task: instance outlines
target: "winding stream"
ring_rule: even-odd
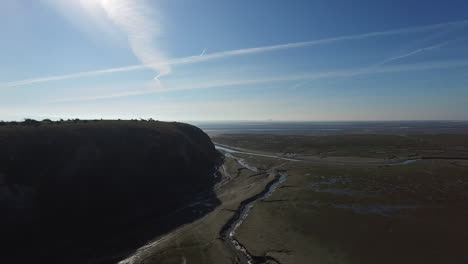
[[[234,214],[223,227],[220,232],[220,236],[231,249],[234,253],[236,257],[236,261],[239,263],[248,264],[265,263],[269,261],[280,263],[272,257],[264,256],[255,256],[250,253],[247,248],[238,241],[235,237],[236,231],[243,222],[248,216],[251,209],[252,209],[255,202],[262,200],[272,195],[278,186],[286,180],[286,173],[282,172],[276,172],[275,178],[269,182],[261,192],[241,202],[239,207]],[[217,149],[226,152],[225,156],[234,158],[244,167],[255,172],[256,169],[247,164],[243,159],[238,159],[230,154],[232,153],[239,153],[257,156],[268,157],[291,161],[299,161],[299,160],[270,155],[246,152],[241,151],[225,146],[215,145]]]
[[[235,153],[246,154],[254,156],[266,157],[279,159],[289,161],[301,161],[298,159],[288,158],[279,156],[264,154],[259,153],[247,152],[241,151],[227,146],[216,144],[215,143],[215,148],[219,150],[222,150],[228,153]]]
[[[261,192],[254,196],[242,202],[231,219],[224,225],[220,232],[221,237],[235,253],[237,258],[238,262],[247,264],[264,263],[269,260],[277,262],[276,260],[270,257],[259,256],[255,256],[250,253],[245,246],[244,246],[235,238],[235,234],[236,230],[243,222],[248,216],[250,211],[253,207],[254,203],[258,201],[258,200],[262,200],[268,197],[275,191],[279,184],[283,183],[286,179],[286,174],[281,172],[277,172],[275,179],[269,182],[265,188]]]

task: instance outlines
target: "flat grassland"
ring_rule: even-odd
[[[274,153],[305,158],[319,158],[324,159],[332,157],[346,157],[384,159],[400,159],[424,157],[463,157],[468,158],[468,135],[452,135],[448,134],[432,135],[376,135],[378,134],[319,136],[297,136],[275,135],[242,135],[233,134],[229,135],[222,135],[212,138],[217,143],[227,145],[232,147],[241,148]]]
[[[219,238],[220,229],[238,207],[241,201],[259,192],[272,177],[270,173],[278,168],[287,172],[287,178],[269,198],[256,202],[249,215],[236,231],[236,238],[254,256],[268,256],[280,263],[468,263],[468,135],[419,135],[403,136],[381,135],[300,136],[242,135],[219,135],[213,138],[213,142],[248,152],[268,154],[297,159],[301,161],[289,161],[240,153],[229,153],[221,170],[223,179],[216,192],[221,204],[217,209],[184,230],[172,233],[167,239],[145,251],[145,263],[237,263],[231,251]],[[242,166],[239,159],[258,169],[255,173]]]

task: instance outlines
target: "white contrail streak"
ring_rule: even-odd
[[[468,38],[464,37],[466,38],[461,38],[453,40],[450,40],[427,47],[417,49],[411,52],[394,57],[385,60],[378,64],[378,65],[382,65],[387,63],[405,58],[421,53],[429,51],[438,49],[453,43],[466,40]]]
[[[379,65],[381,65],[394,61],[398,60],[415,55],[421,53],[441,48],[442,47],[449,44],[450,42],[451,41],[448,41],[434,45],[418,49],[408,53],[394,57],[387,59],[381,62]]]
[[[468,20],[415,27],[392,30],[336,37],[310,41],[259,47],[225,51],[206,54],[203,56],[191,56],[153,63],[146,63],[142,65],[134,65],[122,67],[91,71],[75,73],[64,75],[30,79],[0,83],[0,88],[21,86],[39,83],[54,81],[91,76],[120,72],[124,72],[140,70],[152,67],[156,69],[170,69],[170,65],[197,63],[212,60],[235,56],[252,54],[304,47],[316,45],[320,45],[350,40],[360,40],[373,37],[385,36],[423,32],[434,30],[447,27],[466,25],[468,24]],[[165,70],[161,70],[161,74]]]
[[[156,89],[146,88],[138,90],[123,91],[118,93],[94,96],[67,98],[51,101],[50,103],[64,102],[85,101],[105,99],[132,96],[151,94],[174,91],[212,88],[242,85],[267,83],[274,82],[309,80],[332,78],[342,78],[351,77],[369,74],[379,74],[400,72],[419,71],[452,68],[468,66],[468,60],[461,60],[457,61],[449,61],[433,63],[424,63],[401,65],[366,68],[354,69],[338,71],[322,72],[316,72],[303,74],[279,76],[253,79],[218,80],[200,84],[196,84],[185,86],[174,87],[162,89]]]
[[[406,28],[386,31],[375,32],[360,34],[336,37],[310,41],[291,43],[276,45],[242,49],[211,53],[202,57],[198,56],[190,56],[188,57],[175,59],[169,62],[172,64],[182,64],[193,63],[234,56],[251,54],[297,48],[319,45],[328,44],[342,41],[353,40],[358,40],[375,37],[422,32],[433,30],[450,26],[468,25],[468,20],[461,21],[451,22],[448,23]]]
[[[17,81],[8,82],[0,83],[0,87],[12,87],[28,85],[33,84],[53,81],[57,81],[76,78],[93,76],[113,73],[122,72],[126,72],[140,70],[147,68],[145,65],[133,65],[129,66],[117,68],[113,68],[93,71],[82,72],[63,75],[56,76],[52,76],[40,78],[29,79]]]

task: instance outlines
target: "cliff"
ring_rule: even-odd
[[[53,262],[62,262],[65,255],[71,256],[67,263],[80,262],[90,257],[99,258],[107,250],[114,249],[105,254],[115,254],[120,250],[127,250],[148,239],[195,217],[172,213],[202,196],[216,201],[212,192],[215,181],[215,169],[220,157],[209,137],[198,128],[187,124],[152,121],[77,121],[56,123],[11,124],[0,127],[0,208],[1,212],[0,226],[3,242],[8,245],[10,255],[18,261],[26,251],[34,252],[36,258]],[[142,231],[140,227],[151,224],[151,230]],[[115,242],[125,237],[126,242]]]

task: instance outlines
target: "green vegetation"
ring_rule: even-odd
[[[402,158],[435,157],[464,157],[468,158],[468,135],[461,134],[457,135],[442,134],[440,135],[412,135],[408,136],[392,135],[347,135],[325,136],[288,136],[266,135],[234,135],[220,135],[213,138],[214,142],[234,147],[274,153],[287,154],[294,154],[295,156],[304,157],[316,156],[321,157],[360,157],[390,159]]]
[[[264,176],[267,171],[278,169],[286,171],[288,179],[267,199],[256,203],[246,219],[236,232],[236,237],[254,256],[269,256],[283,264],[294,263],[370,263],[464,263],[468,258],[466,248],[468,237],[466,206],[468,202],[468,161],[459,159],[421,160],[414,163],[390,166],[380,162],[371,164],[352,155],[361,155],[367,158],[378,158],[382,156],[394,155],[401,159],[429,156],[450,157],[466,157],[467,135],[414,135],[410,137],[378,135],[358,135],[317,137],[253,135],[221,135],[214,138],[215,142],[254,152],[282,154],[295,153],[303,161],[293,162],[239,153],[231,153],[222,167],[224,178],[232,179],[215,192],[221,201],[219,207],[189,228],[145,251],[145,263],[181,263],[185,260],[189,263],[236,263],[232,251],[217,239],[222,224],[229,219],[226,214],[236,209],[239,202],[252,196],[252,186],[257,193],[269,178]],[[325,157],[312,160],[303,157],[333,150],[347,160],[358,160],[354,163],[330,164]],[[250,165],[261,169],[257,173],[241,167],[234,159],[242,159]]]
[[[255,255],[269,255],[283,263],[462,263],[468,259],[466,248],[468,237],[466,204],[468,204],[468,171],[467,160],[424,160],[410,164],[393,166],[357,164],[350,165],[322,164],[305,160],[301,162],[291,162],[282,167],[288,174],[288,180],[270,198],[256,205],[238,233],[239,240]],[[369,153],[374,149],[384,150],[393,149],[407,154],[409,149],[417,149],[419,153],[433,153],[465,156],[466,136],[432,135],[411,137],[424,142],[417,147],[412,139],[407,146],[403,143],[406,139],[389,144],[389,140],[398,140],[399,136],[371,136],[366,140],[365,136],[348,136],[328,137],[309,139],[318,142],[313,147],[320,145],[322,149],[334,149],[338,152],[352,155],[353,147],[364,149]],[[290,137],[275,136],[277,144],[291,146]],[[360,142],[349,145],[356,137],[360,138]],[[261,141],[250,139],[251,143]],[[248,136],[244,136],[243,140],[248,140]],[[327,146],[324,142],[328,142],[332,146]],[[383,139],[380,144],[377,138]],[[301,140],[308,141],[304,136]],[[296,152],[295,148],[289,150]],[[302,149],[303,145],[297,147]]]

